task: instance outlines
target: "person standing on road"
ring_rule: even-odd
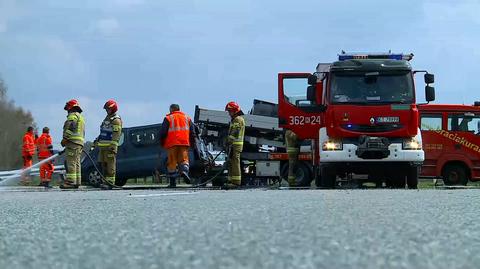
[[[39,161],[45,160],[53,155],[53,150],[52,139],[49,133],[49,127],[44,127],[42,131],[42,135],[36,140],[36,143],[38,151],[38,157]],[[53,162],[49,160],[49,162],[42,164],[40,168],[40,186],[45,186],[43,187],[50,188],[50,183],[54,169]]]
[[[169,187],[176,187],[176,179],[178,175],[182,176],[187,184],[191,183],[189,175],[189,146],[194,143],[194,133],[195,133],[193,124],[189,116],[180,111],[180,108],[178,104],[172,104],[170,107],[170,112],[164,119],[160,133],[161,144],[168,152],[168,156],[167,169],[169,181]]]
[[[107,189],[112,189],[111,185],[115,185],[116,168],[116,156],[122,131],[122,122],[121,117],[117,114],[118,108],[117,102],[113,100],[109,100],[104,104],[104,108],[107,114],[100,127],[100,134],[96,140],[96,144],[99,148],[98,160],[101,165],[103,175],[108,184],[102,184],[100,188]]]
[[[65,163],[66,173],[66,178],[60,188],[67,189],[78,188],[81,184],[81,155],[84,144],[85,130],[85,122],[83,116],[81,115],[82,111],[78,101],[73,99],[66,103],[64,110],[68,111],[67,119],[64,124],[63,129],[63,137],[61,144],[65,149],[66,159]]]
[[[287,129],[285,133],[285,140],[286,144],[289,163],[288,170],[288,183],[290,187],[294,187],[297,186],[295,169],[298,161],[298,157],[300,149],[299,145],[298,136],[292,131]]]
[[[23,165],[23,169],[25,169],[32,166],[33,162],[33,158],[35,151],[35,145],[34,128],[31,126],[29,126],[26,132],[23,137],[22,153]],[[30,182],[30,178],[29,173],[27,173],[22,175],[21,183],[22,185],[26,185]]]
[[[243,150],[243,146],[245,129],[245,121],[243,117],[244,114],[237,103],[232,101],[226,104],[225,110],[230,114],[231,120],[229,127],[228,135],[226,143],[228,162],[228,178],[227,187],[235,188],[241,186],[241,172],[240,155]]]

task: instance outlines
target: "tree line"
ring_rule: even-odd
[[[31,113],[14,104],[13,100],[10,100],[7,95],[8,89],[7,85],[0,75],[0,170],[5,170],[18,169],[22,167],[22,158],[21,153],[23,136],[28,126],[35,126],[34,119]]]

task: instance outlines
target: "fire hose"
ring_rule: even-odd
[[[114,188],[118,188],[122,189],[122,187],[121,186],[117,186],[107,181],[106,180],[103,174],[96,164],[96,163],[91,156],[87,151],[83,150],[83,151],[88,158],[92,163],[95,169],[99,174],[103,183],[108,185]],[[210,183],[222,173],[223,173],[225,166],[226,162],[222,167],[219,172],[218,172],[207,180],[208,181],[202,182],[205,178],[201,177],[199,179],[201,183],[194,185],[190,186],[193,188],[202,187]],[[214,162],[218,157],[222,153],[225,151],[221,151],[210,161],[209,162],[209,170],[211,170]]]
[[[115,185],[106,180],[106,179],[102,172],[98,167],[96,163],[88,152],[84,149],[82,150],[88,158],[92,163],[92,164],[97,172],[99,173],[102,183],[107,185],[113,188],[118,188],[122,189],[122,187],[118,186]]]
[[[65,151],[63,150],[31,166],[20,171],[16,174],[5,178],[4,180],[0,181],[0,186],[5,185],[11,181],[11,180],[19,178],[20,176],[29,172],[33,169],[37,168],[46,163],[55,159],[64,153]],[[228,160],[227,160],[219,171],[204,182],[203,181],[207,175],[199,178],[201,183],[196,184],[191,186],[194,188],[202,187],[212,182],[221,174],[222,174],[227,164]],[[118,188],[122,189],[122,187],[112,184],[106,180],[102,172],[98,167],[96,163],[91,156],[86,150],[82,150],[91,162],[97,172],[99,173],[102,183],[110,186],[114,188]],[[212,168],[215,161],[224,151],[222,150],[208,163],[208,169],[210,172]]]
[[[219,175],[223,173],[224,170],[226,165],[227,165],[227,160],[222,166],[220,170],[214,175],[204,182],[201,181],[205,178],[201,177],[199,179],[201,183],[191,186],[194,188],[206,186],[209,183],[213,182]],[[223,150],[219,152],[218,153],[210,162],[209,160],[209,170],[211,170],[216,159],[224,152],[226,152]]]

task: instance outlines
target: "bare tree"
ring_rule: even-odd
[[[8,89],[6,84],[0,76],[0,170],[20,168],[22,165],[21,151],[23,134],[24,134],[28,126],[34,126],[34,119],[30,112],[26,111],[21,108],[16,106],[12,101],[8,99],[7,94]]]

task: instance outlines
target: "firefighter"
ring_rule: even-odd
[[[66,103],[64,110],[68,111],[67,119],[64,124],[63,131],[63,137],[61,144],[65,149],[66,159],[65,163],[66,173],[66,178],[60,188],[65,189],[78,188],[81,184],[81,165],[80,158],[84,144],[85,130],[85,122],[83,116],[81,115],[82,111],[78,101],[73,99]]]
[[[118,104],[113,100],[109,100],[104,104],[104,108],[107,114],[100,127],[100,134],[97,139],[96,145],[99,149],[98,161],[100,162],[103,174],[108,184],[103,184],[100,186],[104,189],[111,189],[111,186],[115,184],[116,166],[116,156],[118,149],[118,145],[122,131],[122,121],[120,117],[117,113],[118,109]]]
[[[50,157],[53,155],[52,139],[49,133],[49,127],[44,127],[42,131],[42,135],[36,140],[36,143],[38,152],[38,156],[39,162]],[[53,162],[49,161],[40,167],[40,186],[43,186],[50,189],[50,183],[51,179],[54,169]]]
[[[34,128],[31,126],[29,126],[26,132],[23,137],[22,155],[23,163],[23,169],[25,169],[31,166],[32,166],[34,153],[35,153],[35,145]],[[26,185],[30,182],[30,178],[29,174],[23,174],[22,177],[21,183],[22,185]]]
[[[286,130],[285,134],[285,138],[286,144],[289,163],[288,170],[288,183],[290,187],[295,187],[296,185],[296,181],[295,168],[297,164],[298,160],[299,151],[300,151],[299,143],[297,135],[292,131],[290,130]]]
[[[228,178],[227,187],[235,188],[241,186],[241,172],[240,155],[243,150],[243,146],[245,127],[245,119],[241,116],[245,114],[241,111],[240,106],[234,101],[227,103],[225,109],[229,114],[231,118],[226,144],[228,160]]]
[[[167,169],[169,181],[169,187],[176,187],[176,179],[179,175],[184,178],[185,182],[189,185],[191,181],[189,175],[189,146],[194,143],[194,127],[190,117],[180,111],[180,108],[178,104],[172,104],[170,107],[170,113],[167,114],[163,122],[160,134],[161,144],[168,152],[168,156]]]

